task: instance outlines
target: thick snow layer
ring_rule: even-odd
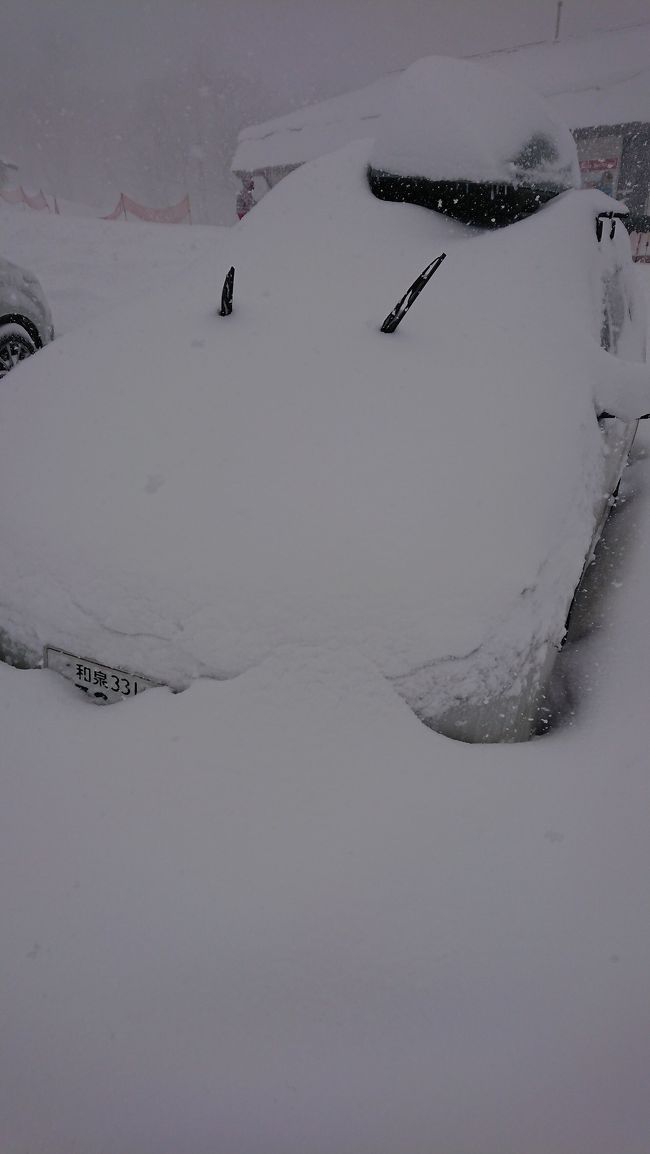
[[[31,288],[38,286],[39,282],[34,273],[15,264],[6,259],[0,257],[0,284],[15,288],[23,293],[28,294]]]
[[[589,36],[533,45],[487,54],[476,59],[519,84],[525,84],[546,98],[554,116],[572,128],[650,120],[650,27],[649,23],[633,28],[595,33]],[[401,73],[393,73],[363,88],[311,105],[282,117],[246,128],[241,132],[232,166],[235,171],[252,171],[267,167],[293,166],[318,157],[353,140],[373,136],[383,109],[391,106]],[[480,103],[471,108],[473,118],[479,112]]]
[[[491,54],[484,61],[516,80],[529,85],[546,96],[558,115],[573,128],[586,126],[650,120],[650,22],[635,27],[596,33],[585,37],[562,40],[558,43],[533,45],[514,50]]]
[[[617,573],[606,634],[591,648],[583,724],[526,747],[464,747],[426,731],[370,665],[348,649],[294,647],[229,683],[202,681],[178,697],[158,689],[114,709],[94,710],[54,674],[0,668],[2,741],[0,869],[3,955],[0,1103],[4,1153],[163,1154],[173,1151],[275,1154],[448,1154],[448,1150],[506,1154],[646,1154],[650,1112],[645,1074],[650,1058],[650,924],[646,696],[650,627],[646,605],[650,520],[647,501],[639,521],[635,572]]]
[[[237,147],[231,167],[235,173],[257,170],[267,167],[286,166],[301,164],[335,150],[355,139],[363,139],[373,135],[386,96],[391,89],[396,77],[390,76],[379,80],[357,91],[326,100],[264,123],[247,127],[239,134]]]
[[[365,185],[366,145],[357,146],[298,171],[263,201],[211,259],[199,262],[185,280],[60,340],[8,377],[0,429],[0,485],[13,495],[0,512],[0,625],[10,639],[38,653],[48,644],[180,686],[196,675],[234,676],[285,643],[346,640],[392,677],[413,678],[401,688],[426,714],[432,664],[485,647],[489,668],[506,679],[550,638],[557,638],[594,529],[595,508],[604,490],[604,462],[595,415],[595,388],[607,358],[599,348],[602,278],[621,257],[626,237],[596,246],[594,214],[612,203],[598,193],[568,194],[530,220],[494,235],[474,235],[426,210],[376,201]],[[424,264],[444,248],[449,257],[394,337],[380,334],[378,325]],[[234,260],[236,310],[228,320],[216,316],[223,274]],[[477,694],[482,684],[472,663],[461,674]],[[642,355],[631,337],[623,351],[633,361]]]
[[[373,168],[393,174],[443,180],[506,184],[552,185],[560,188],[579,187],[580,177],[576,147],[568,127],[554,117],[550,109],[536,93],[477,63],[433,56],[414,63],[401,76],[384,105],[370,159]]]
[[[650,467],[644,440],[598,566],[602,587],[584,616],[596,629],[571,655],[569,684],[577,693],[569,725],[542,740],[514,747],[461,746],[423,729],[367,661],[345,647],[293,647],[229,683],[199,682],[181,696],[158,690],[112,709],[94,710],[54,673],[0,668],[0,1146],[3,1154],[306,1154],[613,1154],[647,1154],[650,1113],[646,1072],[650,1063],[650,947],[647,690],[650,679]],[[73,281],[57,227],[35,229],[36,261],[16,216],[4,221],[3,244],[19,262],[50,271],[54,285],[65,284],[71,314],[100,299],[114,264],[114,240],[102,227]],[[141,276],[156,257],[143,230],[128,228]]]
[[[160,225],[121,221],[111,222],[77,216],[78,206],[63,205],[64,216],[33,212],[0,203],[0,255],[36,272],[52,310],[56,334],[61,335],[155,289],[187,268],[202,254],[215,251],[223,229],[197,226]],[[85,293],[78,292],[80,281],[86,285]],[[67,206],[71,216],[65,215]]]
[[[605,87],[598,86],[596,90],[590,88],[564,94],[552,102],[560,108],[570,124],[580,127],[623,124],[633,122],[649,123],[650,119],[650,65],[630,78],[613,83]]]

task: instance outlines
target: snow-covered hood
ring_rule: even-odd
[[[55,343],[44,355],[20,366],[5,383],[0,440],[0,485],[11,496],[0,510],[0,624],[6,640],[36,654],[47,643],[180,686],[196,675],[233,676],[281,644],[341,640],[357,646],[389,676],[400,677],[440,660],[467,655],[516,620],[528,643],[552,632],[580,573],[603,488],[603,460],[595,388],[611,360],[600,348],[602,279],[614,265],[629,265],[629,245],[622,231],[607,245],[595,242],[594,217],[613,203],[597,192],[568,192],[528,220],[493,234],[478,234],[425,209],[376,201],[365,182],[370,143],[362,141],[288,176],[185,280]],[[380,324],[419,271],[443,250],[448,257],[394,335],[380,334]],[[232,263],[236,268],[234,313],[225,319],[217,315],[223,277]],[[621,348],[631,361],[643,358],[639,326],[627,320]]]

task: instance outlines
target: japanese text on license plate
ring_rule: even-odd
[[[149,679],[117,668],[107,666],[49,646],[45,648],[44,661],[45,666],[58,672],[71,681],[92,700],[100,704],[116,701],[122,698],[134,696],[157,684]]]

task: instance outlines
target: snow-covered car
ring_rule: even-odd
[[[580,189],[574,142],[538,99],[478,66],[434,58],[407,69],[394,107],[387,110],[375,136],[305,166],[284,179],[186,278],[58,343],[7,383],[0,426],[0,485],[7,496],[0,513],[0,636],[3,658],[21,666],[45,663],[69,676],[94,701],[114,700],[160,682],[180,691],[195,678],[233,679],[281,646],[352,645],[375,663],[426,724],[465,740],[522,740],[537,728],[567,615],[620,475],[638,418],[650,410],[643,314],[620,205],[600,192]],[[231,265],[235,269],[233,306],[221,286]],[[511,206],[486,219],[485,204]]]
[[[31,272],[0,257],[0,380],[18,363],[51,341],[54,335],[51,312],[38,278]]]

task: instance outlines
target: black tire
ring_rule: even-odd
[[[32,354],[36,351],[36,346],[31,336],[21,325],[15,324],[0,325],[0,380],[19,362]]]

